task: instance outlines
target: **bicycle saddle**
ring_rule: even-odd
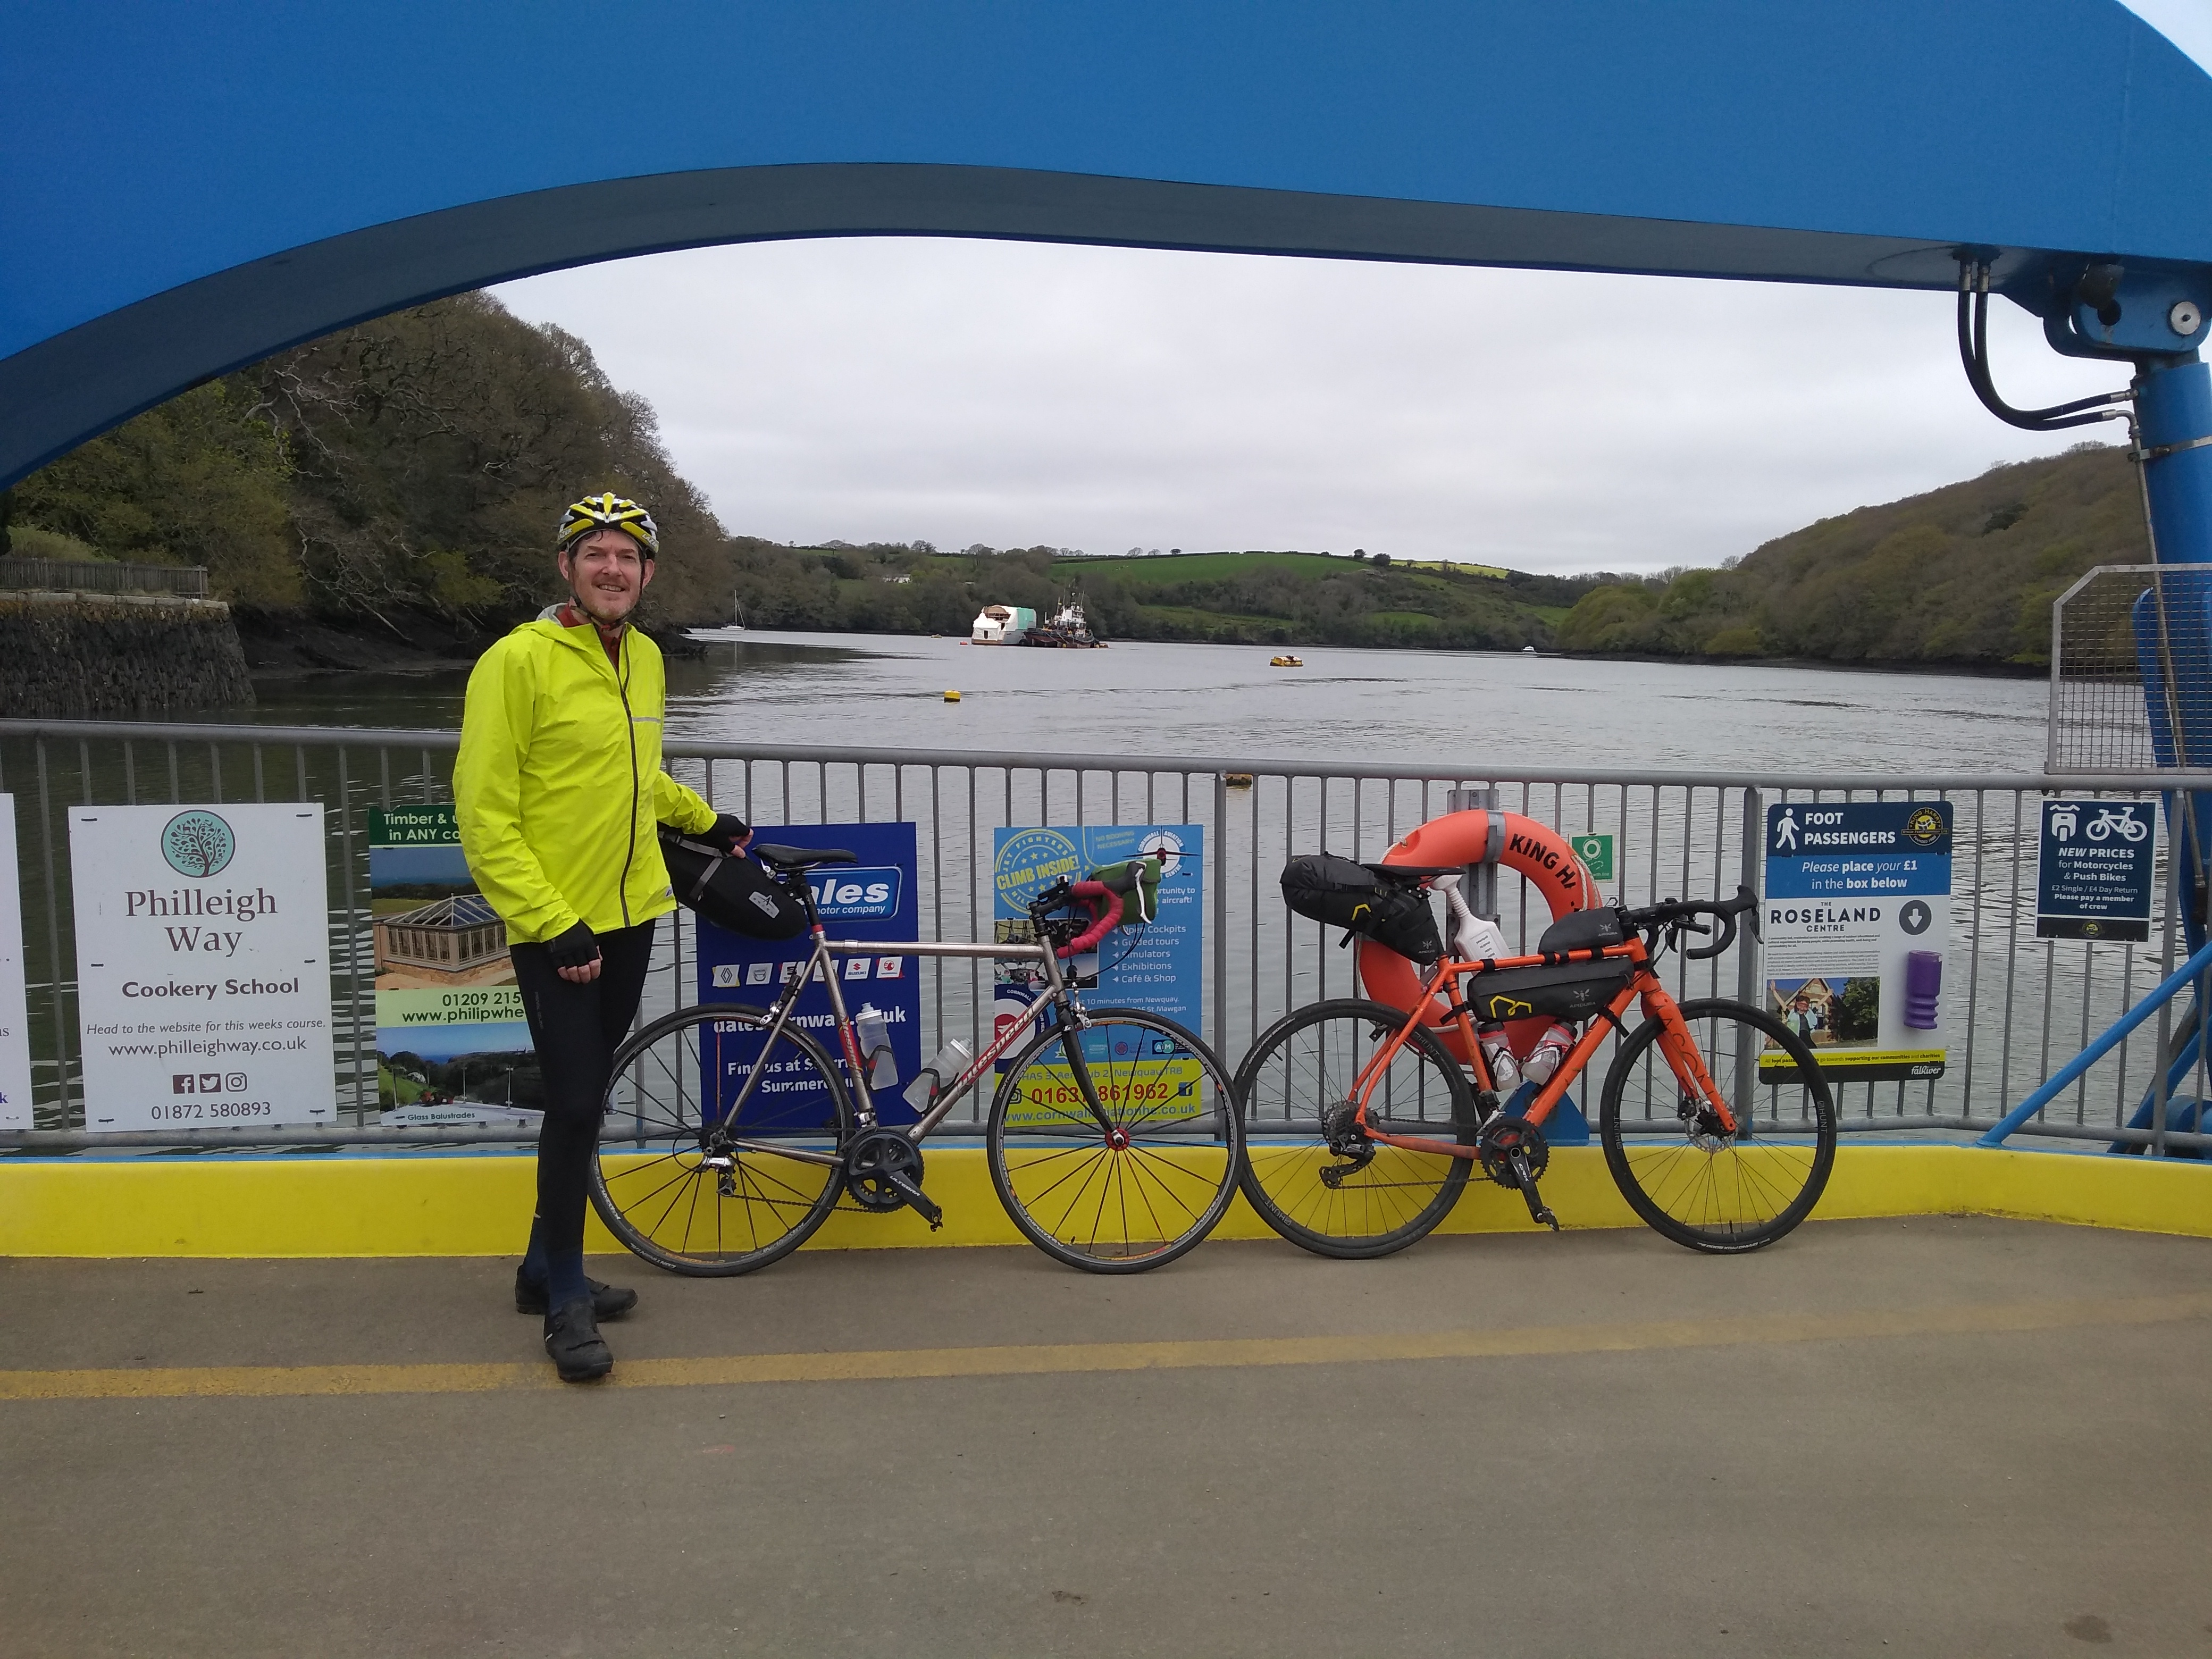
[[[755,843],[749,850],[764,864],[779,872],[790,872],[825,865],[857,863],[857,855],[848,850],[803,848],[782,845]]]
[[[1462,873],[1466,866],[1457,865],[1432,866],[1366,863],[1361,866],[1380,878],[1410,884],[1440,876]]]

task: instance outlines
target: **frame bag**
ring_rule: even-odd
[[[1634,962],[1625,957],[1586,963],[1501,969],[1474,974],[1465,981],[1467,1003],[1479,1024],[1495,1024],[1543,1014],[1576,1024],[1602,1012],[1634,969]]]
[[[659,845],[669,875],[672,896],[702,917],[730,932],[763,941],[780,942],[799,938],[809,927],[803,902],[758,865],[742,854],[731,854],[663,827]]]

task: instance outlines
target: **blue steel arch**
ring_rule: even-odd
[[[2212,79],[2115,0],[1275,0],[1218,4],[823,0],[810,5],[495,0],[305,8],[284,0],[148,7],[142,0],[15,0],[7,15],[15,76],[0,210],[0,483],[188,385],[327,330],[434,296],[537,270],[686,246],[793,236],[924,234],[1909,287],[1951,287],[1960,246],[1982,249],[2001,292],[2049,313],[2087,260],[2110,255],[2212,307],[2212,220],[2193,209],[2212,136]]]

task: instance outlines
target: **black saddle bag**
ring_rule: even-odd
[[[1487,1024],[1543,1014],[1575,1024],[1599,1014],[1609,1003],[1634,968],[1633,962],[1623,957],[1548,966],[1499,969],[1471,975],[1465,982],[1468,1004],[1478,1023]]]
[[[1279,880],[1285,903],[1294,913],[1346,930],[1353,936],[1370,939],[1425,968],[1443,956],[1442,939],[1427,896],[1411,885],[1378,877],[1366,865],[1324,853],[1295,857],[1285,866]]]
[[[732,855],[665,828],[660,831],[660,847],[674,897],[703,918],[731,932],[764,941],[777,942],[799,938],[809,925],[802,902],[757,863],[742,854]]]

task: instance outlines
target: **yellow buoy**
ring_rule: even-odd
[[[946,690],[943,694],[943,701],[949,703],[961,702],[962,693],[957,690]]]

